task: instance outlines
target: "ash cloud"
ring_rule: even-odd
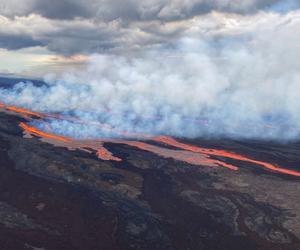
[[[299,92],[300,72],[300,54],[299,39],[300,11],[295,11],[285,14],[263,13],[253,17],[239,18],[239,25],[231,25],[235,19],[228,20],[218,16],[220,23],[226,20],[231,24],[227,26],[216,24],[210,19],[206,20],[205,32],[200,32],[203,21],[184,31],[180,39],[173,41],[167,46],[160,46],[136,54],[124,55],[92,55],[87,69],[81,72],[69,72],[60,78],[50,75],[45,78],[47,86],[38,87],[28,83],[19,83],[13,89],[0,89],[0,99],[5,102],[39,111],[64,113],[80,118],[84,123],[78,124],[68,121],[53,120],[51,123],[56,132],[75,137],[99,137],[116,135],[115,131],[127,131],[134,133],[166,134],[183,137],[216,136],[287,140],[299,139],[300,117],[300,96]],[[108,124],[112,129],[111,134],[87,124],[94,124],[98,122]]]

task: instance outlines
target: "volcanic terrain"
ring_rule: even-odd
[[[55,114],[44,114],[18,107],[0,104],[0,166],[1,170],[0,191],[0,249],[132,249],[218,249],[222,250],[247,249],[300,249],[300,184],[300,143],[281,143],[255,140],[203,139],[190,140],[165,136],[135,135],[130,138],[110,139],[81,140],[51,133],[51,125],[47,123],[47,119],[73,119]],[[43,131],[32,125],[33,120],[44,122],[49,131]]]

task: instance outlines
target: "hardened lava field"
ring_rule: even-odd
[[[80,140],[44,132],[29,124],[33,119],[42,119],[47,115],[20,108],[2,104],[0,115],[0,165],[1,169],[0,192],[0,245],[7,249],[220,249],[300,249],[300,210],[299,203],[300,143],[281,144],[263,141],[209,140],[199,139],[190,141],[163,136],[131,139]]]

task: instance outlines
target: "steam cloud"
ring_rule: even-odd
[[[240,24],[233,27],[219,27],[205,33],[197,31],[197,24],[192,27],[176,42],[137,54],[123,55],[92,55],[87,69],[82,72],[69,72],[58,78],[50,75],[45,78],[46,86],[35,86],[31,83],[20,83],[10,89],[0,89],[0,97],[3,102],[45,112],[58,112],[78,117],[85,122],[80,124],[64,120],[54,120],[50,122],[56,133],[78,137],[96,137],[117,135],[89,125],[98,122],[104,123],[119,131],[127,131],[135,133],[165,134],[183,137],[218,136],[277,139],[297,139],[300,131],[300,49],[299,45],[300,29],[300,11],[294,11],[286,14],[262,13],[255,17],[239,17]],[[43,124],[35,124],[41,128]],[[254,19],[259,21],[253,23]]]

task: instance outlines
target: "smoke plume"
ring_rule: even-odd
[[[50,74],[45,78],[46,86],[36,86],[29,82],[22,82],[9,89],[0,89],[0,97],[3,102],[29,108],[36,111],[60,113],[80,119],[80,123],[69,120],[52,120],[51,124],[56,133],[76,137],[104,137],[119,136],[118,131],[126,131],[132,133],[146,133],[158,135],[163,134],[184,137],[217,136],[251,138],[280,139],[297,139],[300,131],[300,49],[299,45],[300,29],[300,11],[295,11],[284,14],[260,13],[253,17],[232,17],[238,24],[224,24],[207,22],[206,32],[200,31],[201,23],[194,24],[180,39],[169,44],[134,54],[120,55],[91,55],[89,64],[84,72],[66,72],[61,78]],[[93,124],[103,124],[101,129]],[[44,129],[42,123],[36,125]]]

